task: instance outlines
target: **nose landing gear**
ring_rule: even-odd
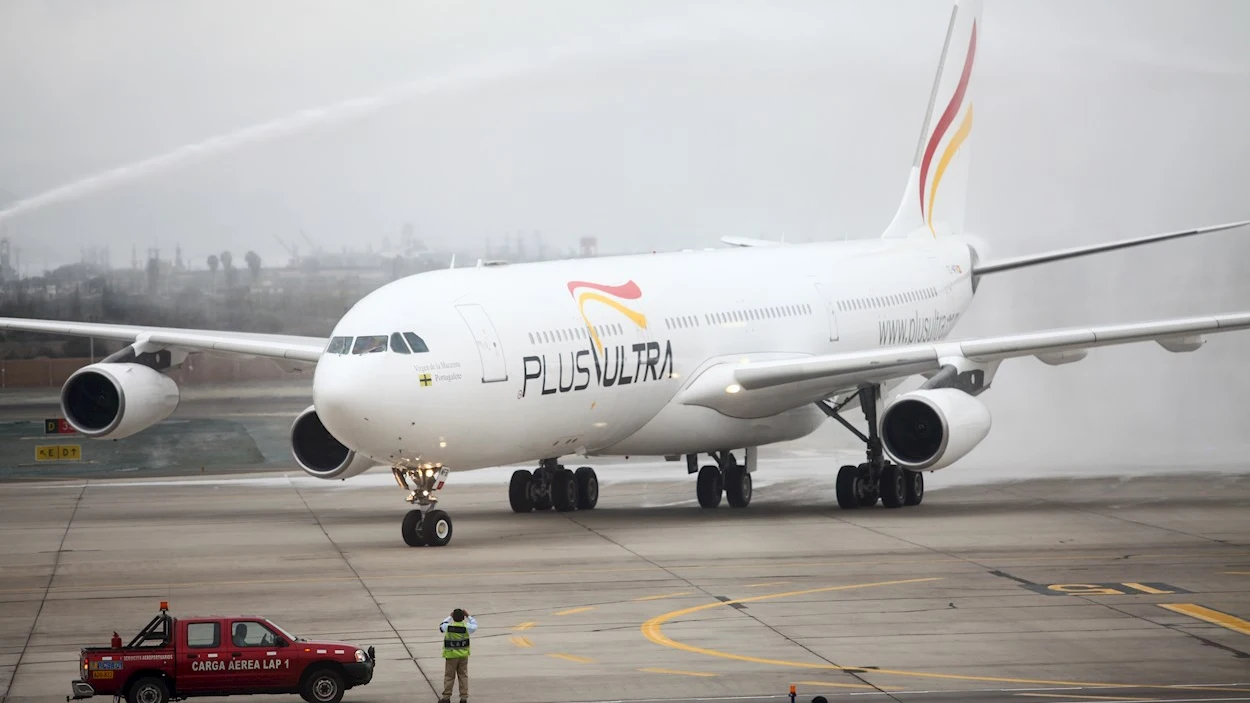
[[[415,467],[403,466],[393,467],[392,471],[398,485],[409,492],[406,501],[418,507],[406,513],[401,526],[401,533],[406,544],[413,547],[424,546],[445,546],[450,542],[453,530],[451,517],[443,510],[433,509],[438,499],[435,493],[443,487],[450,472],[449,468],[434,464],[423,464]]]

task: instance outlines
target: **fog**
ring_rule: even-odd
[[[193,263],[226,248],[253,248],[271,262],[284,257],[273,237],[303,230],[328,248],[394,236],[409,221],[430,247],[539,229],[550,244],[566,249],[583,236],[598,236],[601,252],[714,245],[726,235],[806,241],[876,236],[889,221],[905,183],[949,14],[946,1],[689,2],[359,3],[337,2],[187,3],[14,0],[0,5],[0,226],[35,271],[75,260],[80,246],[108,242],[121,262],[132,247],[179,245]],[[1181,2],[986,0],[978,57],[969,226],[1003,256],[1250,217],[1250,44],[1250,6],[1238,0]],[[986,399],[996,428],[968,463],[1026,474],[1058,461],[1088,467],[1240,463],[1246,444],[1249,333],[1216,336],[1197,354],[1169,354],[1154,344],[1094,352],[1082,363],[1052,369],[1030,358],[1006,363]],[[956,336],[1250,309],[1249,229],[988,277]]]

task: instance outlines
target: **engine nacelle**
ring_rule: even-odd
[[[936,470],[948,466],[966,455],[986,437],[991,427],[991,420],[988,408],[973,396],[953,388],[912,391],[901,395],[886,408],[881,418],[881,436],[885,450],[892,459],[902,467],[915,470]]]
[[[378,463],[349,449],[330,434],[319,418],[314,407],[310,406],[294,419],[291,429],[291,446],[295,460],[306,473],[319,479],[344,479],[359,475]]]
[[[88,437],[100,439],[117,439],[127,437],[145,429],[169,417],[177,408],[180,399],[179,388],[171,378],[144,364],[100,362],[83,367],[69,377],[61,389],[61,407],[67,421],[76,431]]]

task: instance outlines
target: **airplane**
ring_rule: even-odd
[[[702,508],[749,506],[759,447],[806,437],[832,417],[865,443],[865,461],[837,469],[836,500],[841,509],[917,506],[924,500],[924,473],[947,468],[971,452],[991,431],[991,415],[980,399],[1004,360],[1032,356],[1051,366],[1080,361],[1094,347],[1152,341],[1169,352],[1196,352],[1207,334],[1250,329],[1250,311],[955,340],[950,337],[985,276],[1092,254],[1241,227],[1242,221],[997,260],[986,260],[984,244],[963,229],[973,114],[973,68],[982,26],[980,0],[956,0],[903,200],[880,237],[801,244],[727,238],[728,247],[519,264],[496,262],[427,272],[396,280],[363,297],[338,320],[329,339],[0,317],[0,329],[119,339],[129,346],[70,375],[60,393],[62,412],[75,431],[94,439],[127,438],[171,416],[180,401],[177,385],[164,373],[200,351],[270,357],[291,368],[313,368],[312,404],[295,418],[290,429],[291,452],[301,469],[316,478],[346,480],[376,465],[389,466],[412,507],[403,517],[401,535],[409,546],[446,546],[454,531],[449,513],[434,506],[451,471],[534,463],[513,473],[507,492],[514,512],[594,510],[600,493],[593,467],[565,468],[563,457],[654,456],[684,462]],[[843,416],[854,406],[863,410],[866,427],[862,432]],[[920,387],[896,394],[901,382],[922,379]]]

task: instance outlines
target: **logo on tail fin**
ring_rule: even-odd
[[[921,214],[930,231],[935,234],[932,224],[933,208],[937,191],[945,171],[950,162],[971,131],[973,119],[973,106],[970,102],[956,130],[947,144],[938,162],[932,182],[928,183],[929,168],[938,146],[959,112],[966,94],[976,50],[977,27],[974,19],[965,62],[955,91],[941,116],[933,134],[926,145],[920,170],[919,191]],[[926,185],[929,186],[926,203]]]
[[[604,347],[596,328],[590,321],[585,311],[585,304],[590,301],[596,301],[621,313],[640,328],[645,329],[647,324],[645,315],[622,304],[618,299],[629,300],[637,300],[641,298],[641,290],[634,281],[629,280],[625,284],[614,286],[582,281],[572,281],[567,284],[570,294],[574,296],[583,319],[596,348],[602,351]],[[586,289],[578,295],[578,289]]]

